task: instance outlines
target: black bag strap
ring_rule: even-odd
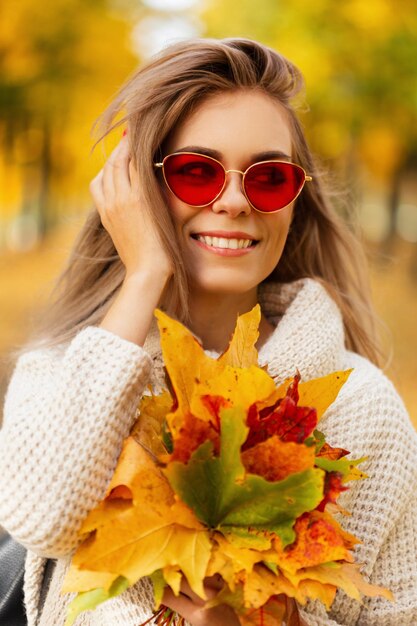
[[[4,530],[0,528],[0,624],[6,626],[27,626],[27,620],[24,607],[23,592],[23,583],[26,555],[27,551],[22,545],[17,542]]]
[[[38,614],[41,615],[46,598],[53,572],[55,568],[56,563],[56,559],[47,559],[44,570],[42,584],[40,592],[38,610]]]

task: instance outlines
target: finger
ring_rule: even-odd
[[[123,137],[122,139],[114,149],[103,167],[103,190],[105,198],[108,202],[113,204],[113,200],[116,195],[118,196],[130,189],[130,185],[127,172],[128,168],[129,151],[127,138]]]
[[[132,158],[131,157],[129,161],[128,168],[129,176],[131,185],[133,189],[137,189],[138,185],[137,171],[135,167],[134,162]]]
[[[177,597],[170,589],[166,588],[162,600],[163,604],[176,612],[187,620],[191,624],[197,626],[202,623],[202,617],[204,617],[204,610],[201,605],[197,605],[185,595],[179,594]]]
[[[170,589],[166,588],[162,599],[162,603],[184,617],[188,622],[194,626],[209,626],[215,624],[218,626],[240,626],[240,621],[233,610],[230,606],[222,605],[209,609],[204,609],[204,607],[194,602],[186,596],[182,595],[176,596]]]
[[[166,587],[162,597],[161,604],[165,605],[185,617],[190,614],[190,612],[194,610],[195,606],[194,602],[187,596],[181,593],[177,596],[169,587]]]
[[[211,577],[210,579],[206,578],[204,584],[205,598],[202,598],[195,593],[190,586],[187,580],[183,577],[181,584],[181,592],[187,596],[197,604],[204,605],[206,601],[211,599],[215,597],[220,589],[223,587],[223,583],[219,586],[218,580]]]
[[[99,211],[103,211],[105,207],[105,200],[103,190],[103,170],[100,170],[96,177],[92,179],[89,186],[89,190],[94,202],[96,207]]]
[[[195,603],[199,605],[203,606],[206,600],[197,595],[192,589],[189,584],[187,580],[183,576],[181,583],[180,589],[181,593],[190,599]]]
[[[129,172],[129,166],[131,159],[130,146],[128,138],[126,136],[121,139],[119,144],[119,148],[115,158],[113,170],[113,178],[116,191],[120,189],[130,189],[131,185],[131,180]]]
[[[224,586],[224,581],[221,575],[217,573],[209,577],[206,577],[204,581],[204,585],[210,588],[214,589],[218,591],[222,589]]]

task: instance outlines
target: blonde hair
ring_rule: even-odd
[[[293,138],[293,159],[313,176],[313,181],[306,186],[296,202],[293,221],[281,259],[267,281],[289,282],[304,277],[311,277],[320,281],[339,305],[343,316],[347,347],[378,364],[380,356],[376,334],[376,318],[372,308],[364,252],[356,236],[333,208],[295,112],[293,101],[303,88],[303,79],[299,70],[278,52],[255,41],[241,38],[222,39],[193,39],[171,45],[154,56],[148,64],[134,72],[121,87],[113,100],[93,126],[99,129],[98,143],[119,125],[128,125],[133,161],[144,186],[145,201],[151,212],[163,244],[176,269],[164,295],[164,308],[184,323],[189,321],[187,276],[173,222],[164,200],[164,196],[152,163],[162,157],[164,143],[170,134],[203,100],[212,95],[239,90],[259,90],[279,102],[287,111]],[[39,312],[33,336],[16,355],[38,347],[51,347],[67,343],[83,328],[89,325],[98,325],[111,305],[124,279],[125,269],[96,209],[88,214],[66,263],[43,310]]]

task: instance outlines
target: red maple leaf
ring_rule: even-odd
[[[342,474],[338,472],[330,472],[325,475],[324,489],[323,493],[324,497],[318,506],[316,507],[318,511],[324,512],[327,503],[332,503],[336,504],[337,499],[342,492],[347,490],[350,488],[343,486],[342,482],[343,478]]]
[[[336,448],[331,446],[325,441],[316,456],[320,457],[324,457],[331,460],[337,460],[349,454],[349,451],[341,448]]]
[[[301,407],[297,406],[299,397],[298,390],[298,383],[301,375],[297,374],[292,382],[289,386],[284,397],[276,401],[272,406],[258,410],[257,403],[252,404],[248,410],[247,423],[250,429],[249,435],[242,447],[242,451],[250,448],[257,444],[266,440],[276,434],[282,441],[289,442],[302,443],[313,431],[317,424],[317,418],[316,409],[309,407]]]

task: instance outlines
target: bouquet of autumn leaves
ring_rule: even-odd
[[[105,499],[89,513],[79,533],[85,538],[75,553],[62,590],[78,594],[70,604],[66,626],[72,625],[79,613],[123,592],[146,575],[153,581],[155,597],[155,624],[184,624],[184,620],[161,604],[163,591],[166,584],[178,595],[183,576],[196,594],[205,600],[204,578],[220,573],[224,588],[206,606],[224,603],[234,607],[242,626],[303,624],[296,607],[310,599],[320,599],[329,610],[338,587],[357,601],[363,595],[393,597],[388,590],[365,583],[351,552],[359,539],[343,530],[332,514],[349,514],[337,502],[338,495],[347,489],[345,482],[367,477],[356,467],[363,459],[347,459],[348,451],[330,446],[316,426],[323,413],[334,400],[352,370],[336,373],[303,383],[298,373],[278,388],[265,367],[259,367],[256,346],[261,311],[259,305],[239,318],[228,349],[217,359],[210,358],[187,328],[156,309],[168,387],[161,395],[148,394],[141,399],[139,417],[125,443]]]

